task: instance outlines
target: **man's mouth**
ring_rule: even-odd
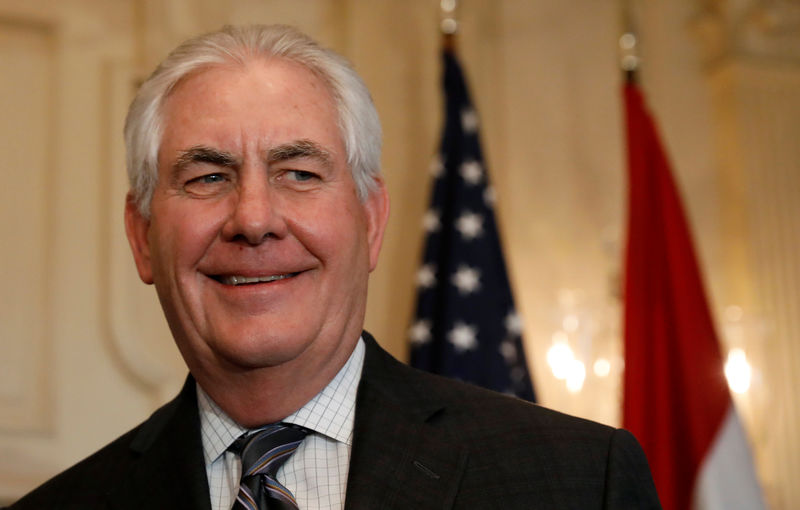
[[[248,285],[260,283],[267,283],[290,278],[295,276],[300,273],[289,273],[287,274],[264,276],[258,276],[252,277],[236,275],[217,275],[211,277],[224,285],[238,286],[243,285]]]

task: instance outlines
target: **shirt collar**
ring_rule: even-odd
[[[201,434],[206,465],[209,465],[225,452],[236,439],[248,430],[237,423],[224,412],[205,392],[197,383],[197,393],[198,407],[200,416]]]
[[[356,394],[362,371],[365,352],[364,340],[360,338],[350,358],[326,387],[302,407],[282,421],[300,425],[352,447],[352,436],[355,414]]]
[[[302,407],[281,421],[302,426],[340,442],[351,446],[355,413],[356,394],[362,371],[365,352],[364,340],[360,338],[349,359],[327,386]],[[198,383],[197,388],[197,396],[205,461],[208,466],[225,452],[237,438],[248,430],[237,423],[224,412],[204,391]]]

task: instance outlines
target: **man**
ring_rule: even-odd
[[[125,209],[126,229],[140,278],[155,287],[173,335],[191,373],[181,394],[136,428],[19,501],[13,508],[253,508],[364,508],[464,508],[619,509],[659,507],[645,458],[631,434],[560,414],[504,396],[418,372],[394,360],[362,329],[369,273],[375,268],[390,205],[379,171],[380,126],[366,86],[344,60],[289,27],[233,27],[186,42],[171,53],[142,86],[130,108],[125,131],[131,187]],[[282,434],[292,438],[261,451],[261,442]],[[251,466],[271,464],[274,451],[280,459],[276,473]]]

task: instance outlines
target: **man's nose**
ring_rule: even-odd
[[[242,176],[235,195],[233,209],[229,218],[223,228],[222,235],[227,241],[242,242],[252,245],[257,245],[270,238],[280,238],[285,235],[286,225],[280,212],[274,191],[270,188],[268,179],[263,172],[252,172],[251,175]]]

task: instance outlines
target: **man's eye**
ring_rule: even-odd
[[[188,180],[183,186],[185,191],[190,194],[200,196],[216,194],[224,190],[226,186],[230,181],[229,176],[223,173],[212,173],[199,176]]]
[[[210,184],[224,182],[225,178],[222,174],[210,174],[206,175],[200,177],[194,180],[201,182],[205,184]]]
[[[316,174],[306,171],[296,170],[292,170],[287,172],[291,180],[298,182],[306,182],[311,180],[315,178]]]

